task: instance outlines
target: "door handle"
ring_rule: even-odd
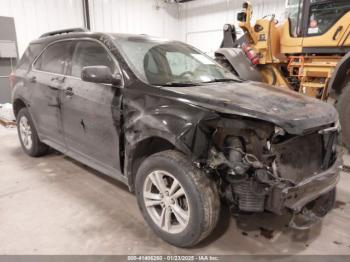
[[[59,90],[59,88],[54,86],[48,86],[50,89],[55,90]]]
[[[29,78],[29,82],[32,83],[36,83],[36,76],[33,76]]]
[[[63,77],[56,76],[58,77],[53,77],[52,76],[51,81],[55,81],[63,83],[65,78]]]
[[[67,87],[64,91],[65,95],[70,97],[74,95],[73,89],[71,87]]]
[[[339,26],[335,32],[333,36],[333,40],[336,40],[337,38],[337,37],[342,30],[343,28],[343,26]]]

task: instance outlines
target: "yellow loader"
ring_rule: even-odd
[[[224,26],[224,37],[220,49],[216,51],[215,56],[220,63],[244,79],[264,82],[284,88],[296,91],[306,95],[327,101],[330,97],[339,112],[344,144],[350,149],[350,0],[288,0],[286,4],[287,19],[280,24],[273,15],[266,16],[252,24],[253,7],[249,1],[244,3],[242,12],[238,13],[237,19],[244,34],[241,38],[237,39],[235,27],[229,23]]]

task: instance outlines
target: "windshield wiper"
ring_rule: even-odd
[[[238,79],[228,78],[217,78],[219,79],[215,79],[208,81],[203,82],[205,83],[209,83],[224,82],[240,82],[242,81]]]
[[[201,84],[197,82],[166,82],[168,83],[154,84],[153,85],[161,86],[174,87],[182,87],[193,86],[197,86]]]

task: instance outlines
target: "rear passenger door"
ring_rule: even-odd
[[[86,66],[104,65],[109,67],[113,73],[119,70],[112,56],[102,44],[95,40],[79,40],[76,44],[68,75],[70,75],[65,82],[61,97],[62,103],[62,118],[65,137],[68,149],[74,154],[80,156],[89,161],[90,165],[101,167],[105,170],[120,169],[119,150],[120,116],[121,88],[117,88],[110,85],[99,84],[81,81],[81,75],[82,69]]]
[[[67,69],[67,66],[72,54],[74,42],[70,41],[60,41],[50,45],[45,49],[34,63],[32,69],[27,76],[27,82],[29,83],[31,90],[30,106],[31,114],[34,119],[37,128],[41,138],[45,142],[54,144],[58,149],[63,151],[65,148],[61,118],[60,108],[61,110],[60,92],[65,80],[65,73]]]

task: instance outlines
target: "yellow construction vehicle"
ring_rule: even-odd
[[[224,39],[220,48],[215,54],[217,60],[241,77],[249,80],[262,81],[270,84],[297,91],[306,95],[326,100],[332,97],[339,112],[343,135],[343,141],[350,150],[350,0],[288,0],[286,4],[287,19],[280,24],[273,14],[257,20],[253,25],[251,20],[253,12],[252,5],[248,2],[243,3],[243,11],[238,14],[239,27],[244,31],[244,36],[237,40],[235,27],[230,24],[224,25]]]

